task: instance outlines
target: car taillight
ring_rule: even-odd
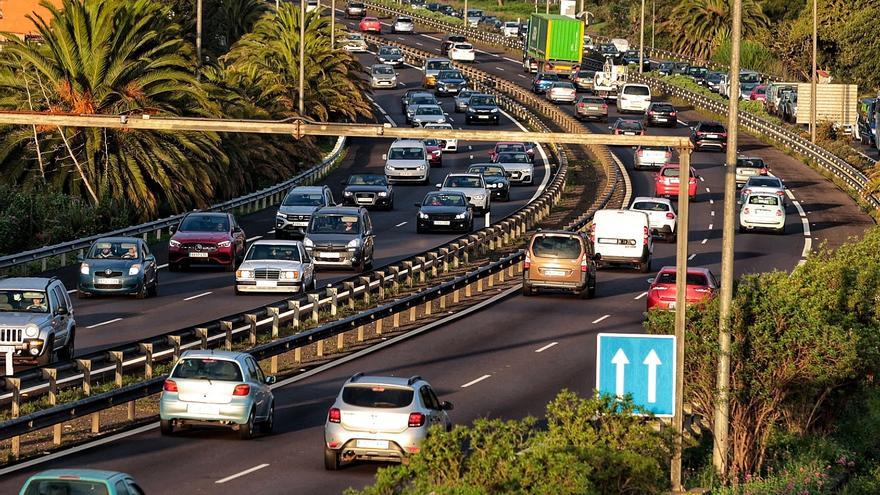
[[[670,112],[669,115],[671,117],[676,117],[677,115],[677,113],[675,112]]]
[[[582,273],[586,273],[588,270],[588,262],[586,256],[585,254],[585,256],[581,263],[581,271]]]
[[[743,209],[743,214],[749,214],[749,207],[748,209],[747,207]]]
[[[176,383],[172,380],[166,380],[164,383],[163,390],[166,392],[178,392],[178,388]]]
[[[603,103],[602,106],[603,110],[607,110],[608,106],[606,103]]]
[[[777,191],[776,194],[781,197],[784,196],[784,192],[782,191]]]
[[[768,173],[768,169],[766,168],[762,168],[759,170],[759,174],[762,175],[767,175]]]
[[[673,219],[675,218],[675,214],[671,212],[667,212],[666,214],[666,218],[669,219]]]
[[[645,131],[643,129],[641,132],[640,130],[640,135],[644,136],[645,135]]]
[[[650,237],[650,231],[648,227],[644,227],[644,231],[643,242],[644,245],[648,245],[648,244]]]
[[[747,188],[742,191],[742,195],[747,195],[751,193],[751,190]]]
[[[577,104],[578,108],[585,108],[585,104],[582,102]]]
[[[418,412],[414,412],[409,415],[408,427],[420,427],[424,425],[425,419],[425,415]]]
[[[724,133],[719,134],[720,138],[725,139],[727,138],[727,134],[726,132]]]
[[[530,269],[530,257],[528,253],[527,253],[525,257],[525,259],[523,263],[523,269],[526,270]]]
[[[650,116],[653,116],[654,115],[654,111],[650,110],[646,113]]]
[[[704,135],[705,133],[706,135],[706,133],[699,131],[697,131],[696,134],[696,136],[700,137]]]
[[[776,212],[776,216],[779,217],[783,216],[783,214],[782,210],[777,210]]]
[[[250,391],[250,386],[246,384],[238,384],[240,385],[236,385],[233,391],[233,396],[245,396],[249,395]]]
[[[340,409],[334,407],[329,410],[328,415],[328,422],[335,423],[340,423],[341,421],[341,413]]]
[[[641,157],[642,155],[643,157],[644,150],[642,149],[638,149],[637,151],[637,155]]]

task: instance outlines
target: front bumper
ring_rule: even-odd
[[[362,258],[362,250],[359,248],[352,250],[342,250],[325,248],[323,249],[319,246],[311,248],[307,248],[308,253],[313,259],[315,265],[319,267],[331,267],[352,268],[361,262]]]
[[[392,199],[390,196],[382,197],[375,195],[365,195],[363,194],[359,195],[355,194],[355,195],[343,197],[343,204],[347,206],[379,207],[390,207]]]
[[[428,179],[428,169],[421,170],[417,169],[393,169],[385,168],[385,174],[388,180],[392,182],[422,182]]]
[[[462,89],[464,85],[440,85],[438,84],[435,89],[435,94],[444,96],[453,95],[457,95]]]
[[[488,113],[482,113],[468,112],[465,118],[467,123],[476,122],[490,122],[495,123],[499,122],[499,116],[500,112]]]
[[[235,262],[234,251],[232,247],[224,248],[218,248],[214,251],[206,252],[207,256],[192,256],[192,252],[185,251],[179,248],[169,247],[168,257],[169,263],[188,265],[212,265],[227,266]]]
[[[396,79],[392,80],[380,80],[372,79],[370,84],[372,89],[383,89],[381,88],[390,89],[395,89],[398,85]]]
[[[46,353],[45,341],[41,338],[26,338],[21,342],[9,342],[0,344],[0,346],[7,347],[14,347],[12,359],[14,364],[19,364],[30,365],[37,364],[37,360]],[[5,363],[5,359],[6,353],[0,354],[0,363]],[[39,349],[38,354],[34,355],[30,353],[31,348]]]
[[[238,279],[236,282],[236,289],[240,292],[257,292],[261,293],[265,292],[274,293],[298,293],[302,291],[302,281],[268,281],[260,280],[260,284],[258,287],[258,281],[251,279]],[[274,286],[262,284],[266,282],[275,282]]]
[[[165,420],[178,420],[202,423],[227,423],[242,424],[247,423],[252,406],[251,401],[222,404],[207,404],[183,401],[175,398],[168,397],[163,393],[160,403],[160,419]],[[188,405],[217,406],[217,413],[189,412]]]
[[[77,288],[80,292],[84,292],[90,294],[108,295],[117,294],[132,294],[136,293],[140,290],[143,280],[140,274],[133,276],[126,275],[121,277],[113,277],[106,279],[99,273],[92,273],[88,275],[80,274]],[[105,283],[110,280],[115,280],[117,283]]]
[[[470,226],[469,220],[465,219],[442,220],[424,219],[418,218],[417,221],[417,226],[419,230],[442,231],[451,231],[468,230]],[[441,224],[436,223],[441,221]]]

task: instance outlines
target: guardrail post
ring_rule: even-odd
[[[350,311],[354,311],[355,307],[354,288],[354,282],[343,282],[343,287],[344,291],[347,291],[348,295],[348,303]]]
[[[505,271],[506,270],[502,269],[497,272],[498,278],[499,283],[502,284],[505,282]]]
[[[139,351],[143,353],[145,357],[145,379],[151,379],[153,374],[153,343],[143,343],[138,345]]]
[[[224,341],[224,347],[226,351],[232,351],[232,329],[233,325],[232,321],[227,321],[225,320],[220,322],[220,328],[224,331],[225,336]]]
[[[465,298],[470,298],[472,295],[472,291],[471,286],[472,288],[472,283],[468,283],[465,287]]]
[[[176,362],[180,359],[180,347],[181,337],[178,335],[171,335],[167,337],[167,342],[172,346],[173,350],[173,361]]]
[[[115,385],[120,388],[123,386],[123,353],[120,351],[109,351],[110,358],[113,360],[116,366],[115,375]],[[127,419],[130,421],[134,420],[135,416],[135,409],[136,401],[129,401],[127,404]]]
[[[204,350],[208,348],[208,329],[205,327],[198,327],[194,329],[197,336],[198,336],[201,342],[200,348]]]
[[[363,295],[363,301],[365,305],[370,305],[370,278],[365,276],[357,278],[364,288]]]
[[[440,255],[439,255],[442,260],[442,272],[446,275],[449,271],[449,261],[448,263],[449,249],[447,248],[440,248],[439,251]]]
[[[456,288],[453,292],[452,296],[452,300],[453,304],[458,304],[460,300],[460,289],[456,287]]]
[[[380,271],[376,273],[378,281],[378,301],[381,301],[385,299],[385,288],[384,286],[386,273],[384,271]]]
[[[426,282],[426,257],[420,256],[415,258],[419,266],[419,283],[422,284]]]
[[[6,377],[6,386],[12,390],[11,417],[17,419],[20,415],[20,403],[21,399],[20,395],[21,379],[19,378]],[[12,445],[12,455],[15,460],[19,459],[21,452],[20,436],[16,436],[11,439]]]
[[[66,266],[67,264],[66,259],[67,261],[67,253],[65,252],[60,255],[61,266]]]
[[[319,358],[323,357],[324,353],[324,339],[319,339],[316,344],[317,344],[316,356]]]
[[[245,318],[249,325],[249,342],[251,346],[256,345],[257,341],[257,314],[246,314]]]
[[[409,312],[409,322],[412,323],[416,321],[417,315],[417,307],[418,306],[414,305],[410,307]]]
[[[392,291],[396,294],[399,290],[399,278],[400,268],[396,266],[388,267],[392,275]]]
[[[331,287],[326,288],[327,295],[331,300],[330,311],[331,317],[336,317],[337,313],[338,305],[338,289]]]
[[[298,332],[300,324],[300,302],[297,300],[288,300],[288,304],[289,310],[293,311],[292,328],[293,326],[294,333]]]
[[[458,269],[460,265],[459,257],[460,251],[460,246],[457,242],[451,245],[452,253],[452,265],[453,269]]]
[[[412,288],[414,283],[413,276],[413,262],[409,261],[403,261],[404,270],[406,270],[406,283],[409,288]]]
[[[446,309],[446,300],[447,296],[446,294],[442,294],[439,299],[439,307],[441,311],[441,312]]]
[[[397,329],[400,325],[400,312],[395,312],[393,315],[392,322],[393,328]]]
[[[477,291],[478,293],[482,293],[483,291],[483,278],[479,278],[477,281]]]
[[[49,382],[48,402],[50,406],[55,406],[57,403],[57,369],[53,368],[44,368],[41,373],[43,378]],[[57,446],[61,444],[62,423],[56,423],[53,427],[53,445]]]
[[[364,325],[359,325],[357,328],[357,341],[361,343],[364,339]]]
[[[272,324],[271,337],[273,341],[279,337],[279,327],[280,319],[279,314],[280,312],[278,307],[267,307],[267,311],[272,317]],[[277,374],[278,370],[278,355],[273,355],[270,359],[270,374],[273,375]]]
[[[319,322],[319,304],[320,304],[319,300],[320,296],[317,294],[308,294],[307,296],[308,300],[312,307],[312,312],[311,310],[312,315],[311,320],[317,325]]]
[[[425,316],[430,316],[432,313],[432,304],[433,300],[429,299],[428,299],[425,304]]]
[[[83,380],[82,385],[83,389],[83,393],[86,397],[91,395],[91,377],[92,361],[89,359],[77,359],[76,362],[79,369],[83,375]],[[100,412],[91,413],[91,432],[95,434],[99,433],[100,427]]]

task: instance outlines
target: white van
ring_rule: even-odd
[[[645,113],[651,103],[652,97],[650,87],[644,84],[628,83],[623,85],[618,95],[617,104],[617,112],[622,113],[630,112]]]
[[[595,213],[590,231],[590,239],[593,244],[595,253],[601,255],[599,267],[615,264],[625,264],[630,265],[644,273],[650,273],[653,250],[653,245],[649,217],[645,212],[620,209],[603,209]]]
[[[306,12],[311,12],[317,10],[317,9],[319,5],[319,0],[307,0],[306,8]]]
[[[427,150],[423,141],[411,139],[397,139],[391,145],[388,152],[381,157],[386,161],[384,172],[389,182],[417,182],[423,184],[429,184],[429,167]]]
[[[618,51],[618,53],[622,54],[630,49],[629,42],[625,39],[619,38],[615,38],[610,41],[615,47]]]

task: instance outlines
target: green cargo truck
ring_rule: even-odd
[[[582,21],[565,16],[549,14],[531,14],[523,59],[523,68],[525,72],[540,72],[555,73],[568,76],[574,67],[580,65],[583,57],[583,45],[584,25]]]

